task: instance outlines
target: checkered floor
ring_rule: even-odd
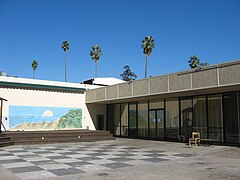
[[[154,163],[160,163],[171,160],[193,156],[190,154],[180,154],[157,150],[152,150],[127,146],[108,144],[105,142],[102,144],[87,143],[69,144],[57,144],[43,145],[13,146],[4,148],[0,148],[0,165],[1,165],[9,170],[21,179],[35,179],[55,177],[67,175],[86,173],[95,173],[99,171],[122,168],[132,166],[149,164]]]

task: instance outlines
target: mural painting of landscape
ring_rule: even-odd
[[[35,130],[44,129],[48,130],[57,129],[80,128],[82,128],[82,109],[80,108],[74,108],[52,107],[47,107],[25,106],[9,106],[9,112],[10,130]]]

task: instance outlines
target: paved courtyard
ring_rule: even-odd
[[[156,141],[151,141],[124,139],[118,139],[115,141],[89,142],[62,144],[26,145],[5,147],[0,149],[0,179],[66,179],[204,179],[240,179],[240,148],[235,147],[213,146],[209,146],[189,147],[187,144]]]

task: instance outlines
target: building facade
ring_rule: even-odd
[[[200,70],[195,69],[166,75],[139,80],[134,82],[115,85],[88,91],[86,94],[86,104],[102,104],[107,106],[107,127],[115,136],[133,138],[179,141],[187,141],[193,131],[197,131],[201,133],[201,138],[208,139],[213,139],[219,143],[234,144],[240,144],[240,60],[206,67]]]
[[[100,86],[88,84],[83,84],[49,81],[38,80],[10,77],[0,77],[1,125],[1,130],[44,130],[73,129],[110,130],[116,137],[177,141],[187,141],[193,131],[198,131],[203,139],[214,139],[217,143],[240,145],[240,61],[234,61],[205,67],[199,70],[195,69],[128,82],[121,83],[107,86]]]
[[[88,129],[95,130],[96,123],[85,104],[85,91],[91,88],[96,88],[100,86],[60,82],[53,81],[37,80],[12,77],[0,77],[0,97],[4,100],[1,100],[1,122],[2,120],[1,129],[2,131],[7,130],[14,131],[18,130],[23,131],[32,130],[30,131],[39,130],[47,130],[70,129]],[[105,111],[104,107],[99,107],[98,105],[94,105],[95,113]]]

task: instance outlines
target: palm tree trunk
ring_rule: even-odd
[[[33,70],[33,79],[35,79],[35,70]]]
[[[97,71],[98,61],[96,61],[95,72],[95,79],[97,76]]]
[[[145,78],[147,78],[148,70],[148,55],[146,55],[146,59],[145,72]]]
[[[67,72],[66,67],[66,51],[64,51],[64,57],[65,71],[65,82],[67,82],[67,73],[66,70]]]

